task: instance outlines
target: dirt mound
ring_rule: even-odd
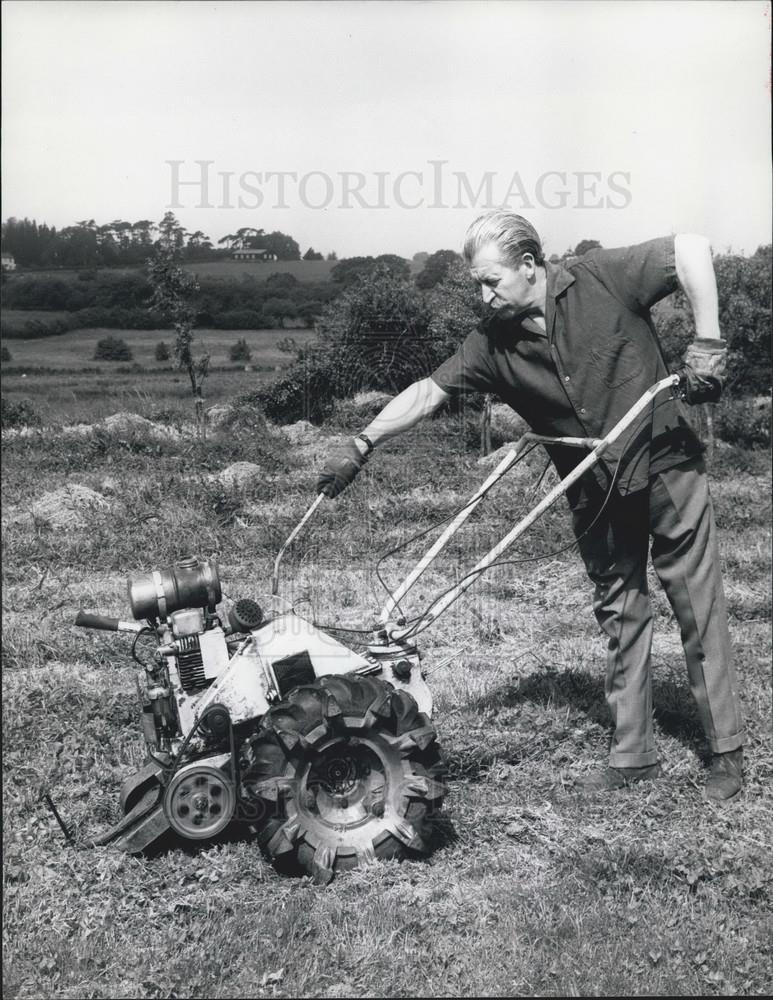
[[[256,464],[244,461],[234,463],[223,470],[214,477],[225,487],[234,488],[243,488],[264,477],[264,472],[262,468]]]
[[[94,511],[108,511],[110,505],[102,495],[84,486],[76,484],[69,484],[52,492],[46,493],[33,503],[31,510],[34,520],[53,528],[70,529],[89,526]]]
[[[118,412],[107,417],[102,421],[104,428],[112,432],[123,433],[139,430],[152,432],[158,426],[151,421],[137,414],[129,412]]]
[[[132,412],[122,411],[104,418],[98,425],[113,434],[130,435],[134,434],[152,438],[175,439],[181,437],[180,429],[157,423]],[[89,425],[88,430],[94,430]]]
[[[294,444],[306,444],[317,439],[320,434],[320,430],[308,421],[301,420],[291,424],[282,426],[278,429]]]
[[[267,426],[265,417],[259,409],[253,406],[228,403],[221,403],[208,408],[206,412],[206,418],[208,427],[222,429],[247,429],[255,431],[265,431]]]
[[[494,403],[491,409],[491,431],[501,439],[516,440],[529,430],[527,423],[508,405],[504,403]]]

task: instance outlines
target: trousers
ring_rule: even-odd
[[[712,753],[731,751],[743,745],[744,737],[712,506],[703,459],[699,455],[684,464],[652,476],[648,489],[624,496],[613,494],[596,522],[591,524],[597,505],[573,512],[574,529],[589,578],[595,584],[594,613],[608,641],[605,693],[614,727],[609,764],[614,767],[642,767],[658,762],[654,738],[651,649],[654,624],[646,574],[651,540],[651,561],[679,625],[691,692]]]

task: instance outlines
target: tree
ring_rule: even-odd
[[[401,280],[407,280],[410,275],[410,267],[406,259],[390,254],[385,254],[374,258],[373,256],[347,258],[340,261],[331,269],[330,277],[335,282],[346,286],[354,284],[362,278],[368,278],[379,266],[386,267],[389,272]]]
[[[429,374],[440,361],[436,347],[428,335],[429,313],[421,296],[409,281],[396,275],[387,264],[380,264],[350,287],[327,308],[317,322],[317,334],[322,349],[333,362],[334,375],[331,392],[340,398],[362,389],[377,389],[390,392],[400,391],[412,382]]]
[[[593,239],[584,239],[579,242],[575,248],[574,253],[575,256],[579,257],[593,249],[602,248],[602,244],[598,241]]]
[[[312,347],[299,349],[295,362],[277,380],[257,392],[256,397],[269,418],[282,422],[306,419],[319,422],[329,413],[335,399],[344,398],[361,389],[379,389],[393,393],[430,373],[441,359],[427,336],[428,313],[421,295],[412,283],[394,275],[383,263],[364,274],[324,310],[317,323],[318,338]]]
[[[477,284],[471,277],[468,270],[461,260],[457,259],[449,265],[446,276],[443,281],[430,291],[426,299],[430,315],[429,332],[437,347],[438,353],[444,358],[452,355],[469,333],[477,327],[483,315],[483,302]]]
[[[416,286],[423,290],[427,290],[434,287],[445,279],[449,268],[453,263],[461,261],[460,255],[453,250],[440,250],[428,256],[422,269],[416,277]]]
[[[280,272],[272,272],[266,280],[266,286],[273,294],[280,295],[285,295],[297,289],[299,284],[298,279],[292,274]]]
[[[261,237],[260,242],[261,248],[265,249],[278,260],[300,260],[300,248],[296,241],[289,236],[278,231],[275,231],[271,233]]]
[[[167,211],[159,225],[159,239],[156,243],[161,243],[176,250],[180,250],[184,244],[186,234],[186,230],[180,225],[173,212]]]
[[[170,360],[170,353],[168,345],[164,341],[160,341],[156,346],[155,351],[155,359],[160,362],[164,362]]]
[[[198,358],[194,357],[192,349],[194,324],[196,317],[195,297],[200,288],[195,277],[183,270],[180,265],[182,238],[182,229],[171,212],[167,212],[159,227],[161,234],[156,244],[153,257],[148,261],[148,275],[152,289],[151,308],[171,322],[176,333],[175,356],[178,367],[188,374],[194,401],[195,420],[198,438],[203,440],[205,436],[204,404],[202,387],[208,373],[210,357],[208,353]]]
[[[302,260],[323,260],[323,255],[315,250],[310,246],[303,256]]]

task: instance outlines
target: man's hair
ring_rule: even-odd
[[[544,265],[544,257],[539,235],[528,221],[515,213],[503,210],[492,210],[478,217],[469,227],[465,236],[463,252],[466,263],[470,265],[477,251],[486,244],[493,243],[499,248],[503,261],[512,266],[519,265],[524,253],[531,253],[538,265]]]

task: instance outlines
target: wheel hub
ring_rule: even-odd
[[[195,762],[181,768],[173,777],[164,795],[164,810],[171,826],[178,834],[189,839],[204,839],[215,835],[225,828],[231,820],[236,804],[236,793],[232,782],[226,773],[212,763]]]
[[[378,813],[379,805],[382,812],[386,779],[384,766],[378,754],[370,747],[362,743],[339,743],[322,752],[310,767],[306,780],[306,807],[325,822],[334,826],[348,826],[359,823]]]

